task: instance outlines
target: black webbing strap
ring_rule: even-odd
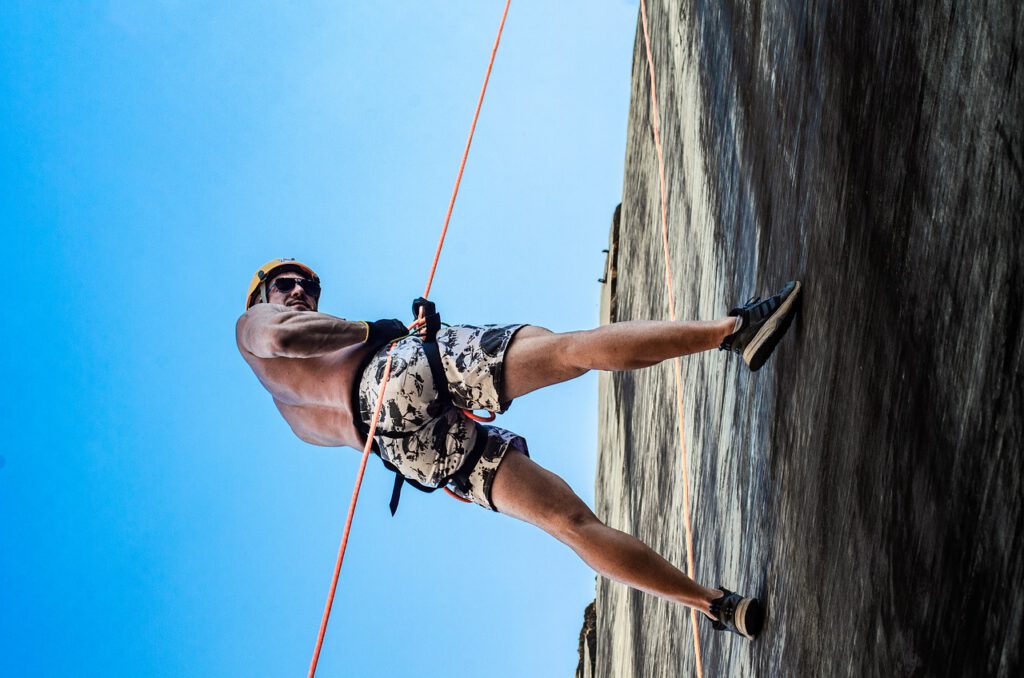
[[[396,514],[400,499],[401,491],[405,481],[404,477],[397,469],[394,471],[395,476],[392,494],[389,504],[389,508],[392,516]]]
[[[381,457],[386,467],[395,472],[395,480],[389,506],[392,517],[396,513],[399,503],[402,489],[405,484],[409,484],[421,491],[429,493],[445,487],[450,483],[464,493],[468,493],[470,486],[469,478],[483,454],[486,448],[488,438],[485,431],[477,426],[477,434],[475,443],[459,469],[453,474],[445,478],[435,487],[425,486],[403,476],[399,470]]]
[[[435,340],[423,341],[422,345],[430,370],[437,395],[437,399],[428,406],[428,413],[433,417],[437,417],[452,404],[448,381],[441,360],[439,346]]]
[[[477,436],[473,448],[467,456],[459,470],[448,479],[445,484],[451,483],[455,485],[457,489],[465,493],[468,493],[470,486],[469,478],[476,466],[479,462],[486,448],[488,437],[484,429],[474,422],[476,429]]]

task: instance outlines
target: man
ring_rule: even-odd
[[[320,280],[308,266],[291,259],[277,259],[259,268],[250,285],[246,311],[236,323],[237,347],[299,439],[315,445],[363,448],[389,349],[394,359],[375,439],[380,456],[405,477],[429,488],[447,485],[456,495],[489,509],[532,523],[566,544],[601,575],[703,612],[717,629],[727,629],[753,639],[761,629],[764,612],[759,600],[698,584],[636,538],[604,525],[561,478],[531,460],[524,438],[498,427],[481,425],[465,416],[463,410],[504,411],[515,398],[593,370],[630,370],[652,366],[667,359],[717,348],[738,352],[754,371],[761,367],[787,329],[795,313],[801,283],[789,282],[778,295],[765,300],[754,299],[715,321],[635,321],[615,323],[592,330],[559,334],[531,325],[485,326],[451,326],[438,331],[435,346],[418,334],[409,335],[400,321],[355,322],[318,312]]]

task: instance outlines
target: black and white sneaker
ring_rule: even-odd
[[[724,339],[719,349],[739,353],[753,372],[762,367],[788,329],[795,314],[797,300],[800,294],[801,284],[798,280],[787,283],[778,294],[763,300],[759,297],[755,297],[729,311],[729,316],[736,316],[742,319],[741,328]]]
[[[711,602],[711,612],[714,618],[712,625],[715,630],[727,630],[741,635],[751,640],[755,639],[762,629],[764,620],[764,608],[758,599],[743,597],[720,586],[718,588],[723,592],[723,596]]]

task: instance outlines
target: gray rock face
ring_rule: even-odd
[[[669,238],[679,318],[715,318],[752,294],[772,293],[790,278],[804,281],[803,312],[764,370],[752,375],[736,357],[715,352],[683,359],[685,441],[689,452],[697,580],[760,595],[768,604],[768,628],[756,644],[700,626],[705,675],[1019,675],[1024,593],[1022,454],[1024,440],[1021,295],[1024,291],[1024,90],[1021,70],[1024,30],[1021,2],[889,4],[863,2],[747,3],[684,1],[649,6],[669,195]],[[639,536],[677,565],[685,566],[680,447],[670,363],[644,371],[601,375],[597,513],[610,524]],[[604,310],[610,320],[667,318],[656,155],[652,140],[647,62],[638,29],[623,202],[610,258]],[[597,594],[597,677],[616,678],[694,675],[694,652],[688,611],[600,579]]]

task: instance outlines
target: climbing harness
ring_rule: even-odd
[[[382,381],[370,425],[348,511],[334,571],[308,674],[309,678],[314,677],[325,634],[350,533],[353,518],[367,462],[373,447],[373,439],[379,420],[386,386],[390,376],[393,356],[389,350]],[[511,0],[506,1],[492,50],[454,187],[445,218],[441,234],[422,299],[428,299],[430,290],[450,220],[486,90],[500,40],[508,13]],[[408,328],[413,329],[428,322],[425,306],[418,308],[418,318]]]
[[[676,320],[674,295],[668,238],[667,211],[667,200],[664,159],[660,135],[656,83],[648,26],[648,19],[645,0],[640,0],[641,20],[651,88],[651,116],[654,140],[658,163],[661,206],[662,242],[666,268],[666,282],[670,320]],[[690,510],[688,457],[686,445],[683,407],[681,361],[677,356],[673,361],[676,392],[676,406],[682,462],[683,511],[687,553],[687,574],[691,579],[695,579],[692,532]],[[695,665],[698,678],[702,678],[703,674],[701,650],[696,609],[691,607],[690,613],[695,654]]]
[[[413,316],[423,323],[421,330],[422,344],[438,397],[432,405],[438,415],[447,408],[453,406],[449,383],[441,359],[439,346],[436,340],[437,333],[442,323],[434,303],[422,296],[413,301],[412,308]],[[469,478],[483,454],[486,442],[486,436],[478,435],[476,441],[459,469],[453,474],[445,478],[434,488],[425,489],[417,483],[408,482],[418,489],[431,492],[442,487],[448,495],[457,500],[466,503],[471,502],[453,492],[447,485],[453,484],[464,493],[469,492]],[[397,509],[402,483],[397,476],[390,506],[393,516]],[[468,410],[461,409],[462,414],[468,418],[485,422]],[[488,422],[496,416],[492,413]]]
[[[440,316],[434,303],[421,297],[414,300],[412,308],[415,320],[412,333],[399,321],[379,321],[374,324],[394,323],[368,350],[367,356],[357,370],[357,374],[366,369],[380,349],[401,339],[411,336],[419,336],[438,397],[425,408],[430,416],[439,416],[453,405],[449,384],[441,361],[440,350],[436,340],[437,333],[441,326]],[[356,426],[367,439],[372,438],[372,452],[378,456],[387,470],[393,472],[395,476],[389,508],[392,516],[396,514],[403,485],[409,485],[422,492],[429,493],[442,489],[455,499],[469,504],[468,500],[451,491],[448,486],[453,485],[466,494],[470,487],[469,478],[485,450],[487,438],[480,434],[458,470],[440,480],[436,486],[429,486],[407,477],[392,463],[381,454],[384,439],[401,439],[413,436],[416,432],[391,432],[376,430],[371,437],[370,426],[360,419],[355,420]],[[353,387],[353,402],[359,402],[359,382],[354,382]],[[469,416],[466,410],[460,410],[464,415]]]

